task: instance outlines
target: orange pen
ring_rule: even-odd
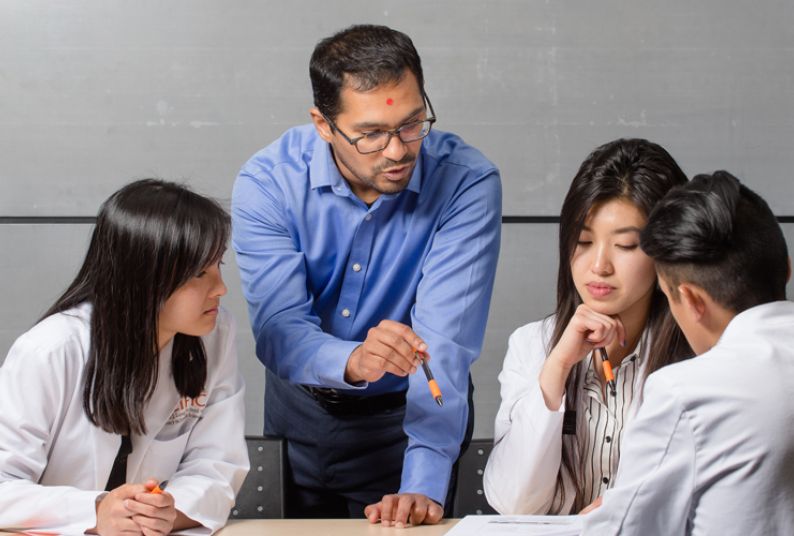
[[[166,485],[168,481],[167,480],[163,481],[154,487],[150,492],[150,493],[155,494],[162,494]]]
[[[423,369],[427,379],[429,388],[432,395],[437,404],[441,407],[443,406],[443,400],[441,391],[426,361],[420,352],[415,351],[415,355],[419,358]]]
[[[604,376],[606,380],[612,396],[616,396],[616,385],[612,368],[608,358],[608,355],[604,347],[598,349],[602,362]]]

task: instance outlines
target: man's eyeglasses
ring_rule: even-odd
[[[393,136],[397,136],[403,143],[408,143],[422,139],[430,133],[433,123],[437,120],[430,99],[425,95],[424,97],[429,109],[431,116],[423,120],[410,122],[402,125],[396,129],[391,130],[371,132],[352,139],[337,127],[333,121],[323,114],[323,116],[335,132],[336,131],[349,143],[355,147],[360,154],[370,154],[384,150],[389,144]]]

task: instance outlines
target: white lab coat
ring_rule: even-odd
[[[565,396],[558,411],[550,411],[545,403],[539,383],[539,375],[547,357],[547,345],[551,338],[555,316],[522,326],[510,335],[507,353],[499,379],[501,386],[501,402],[495,421],[495,445],[489,457],[484,474],[484,489],[489,505],[504,515],[528,514],[547,514],[554,503],[558,474],[561,466],[562,430],[565,402]],[[563,472],[563,481],[566,491],[566,498],[561,511],[566,514],[573,507],[575,487],[569,473]],[[624,423],[633,418],[639,405],[639,395],[627,410]],[[641,393],[644,372],[635,376],[634,392]],[[647,354],[650,344],[642,346],[643,362],[647,362]]]
[[[83,373],[88,353],[91,306],[86,304],[47,318],[16,340],[0,370],[0,528],[19,528],[79,534],[96,525],[95,500],[104,489],[121,441],[120,436],[106,432],[90,423],[82,407]],[[127,483],[139,483],[149,478],[169,480],[167,490],[174,497],[176,508],[203,525],[200,533],[214,532],[224,525],[249,466],[244,436],[244,385],[237,368],[234,321],[229,313],[221,309],[215,330],[203,338],[206,351],[208,375],[203,395],[192,400],[180,398],[171,376],[171,344],[161,351],[157,386],[145,410],[146,436],[132,436],[133,452],[128,458]]]
[[[603,505],[585,518],[584,534],[692,534],[699,535],[794,534],[794,303],[783,301],[758,306],[742,312],[731,321],[716,345],[701,356],[666,367],[650,375],[646,384],[644,401],[635,419],[629,426],[624,437],[622,458],[614,487],[603,495]]]

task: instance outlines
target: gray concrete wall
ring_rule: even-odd
[[[16,336],[32,324],[73,276],[83,256],[91,226],[78,218],[94,216],[101,200],[130,179],[153,175],[183,181],[227,204],[236,171],[249,156],[291,126],[307,121],[311,99],[307,61],[317,40],[354,22],[384,23],[411,34],[423,59],[428,90],[439,118],[438,128],[457,132],[484,151],[503,171],[505,216],[556,216],[575,169],[593,147],[619,136],[646,137],[667,147],[689,175],[725,167],[767,198],[777,215],[794,216],[794,189],[792,182],[794,123],[794,4],[781,0],[722,0],[651,2],[550,2],[515,0],[294,1],[290,2],[179,0],[164,2],[6,0],[0,3],[0,275],[6,299],[0,309],[0,360]],[[510,331],[522,324],[546,315],[554,304],[556,225],[547,223],[505,223],[502,250],[483,355],[473,368],[477,392],[475,437],[489,437],[499,400],[497,377]],[[263,373],[254,353],[232,254],[224,268],[230,291],[225,304],[238,316],[240,357],[249,384],[247,430],[261,432]],[[791,245],[794,223],[783,224]]]

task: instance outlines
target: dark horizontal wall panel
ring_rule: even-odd
[[[7,224],[44,224],[48,225],[53,224],[94,224],[96,217],[80,216],[0,216],[0,225]],[[543,224],[547,223],[558,224],[560,219],[559,216],[526,216],[502,215],[502,224]],[[794,223],[794,216],[777,216],[779,223]]]

